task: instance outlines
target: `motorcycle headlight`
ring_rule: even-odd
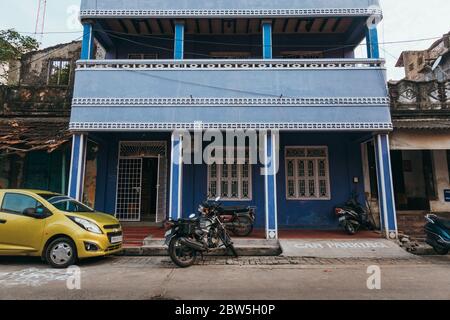
[[[77,217],[72,217],[71,215],[70,219],[82,228],[86,230],[87,231],[97,234],[101,234],[103,233],[99,227],[94,223],[88,220]]]

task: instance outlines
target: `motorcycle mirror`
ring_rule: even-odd
[[[194,214],[192,214],[188,217],[191,219],[195,218],[197,216]]]

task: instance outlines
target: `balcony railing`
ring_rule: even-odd
[[[73,104],[110,105],[232,105],[321,105],[388,104],[384,64],[384,60],[362,59],[313,60],[183,60],[179,61],[169,60],[99,60],[81,61],[77,63],[75,92]]]
[[[403,80],[402,81],[389,83],[389,90],[391,102],[391,108],[393,115],[404,113],[410,111],[436,111],[443,110],[450,111],[450,81],[440,82],[436,81],[422,82]]]

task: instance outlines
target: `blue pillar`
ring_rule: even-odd
[[[169,215],[171,219],[176,220],[180,219],[182,215],[182,186],[183,164],[183,143],[182,134],[173,131],[171,139],[171,160],[170,167],[171,165],[170,175],[170,194]]]
[[[82,201],[83,193],[85,170],[86,156],[87,136],[84,134],[73,134],[72,146],[71,163],[69,181],[68,195],[73,198],[79,201]]]
[[[398,234],[397,229],[397,224],[395,202],[394,195],[391,163],[390,154],[389,139],[388,134],[382,133],[384,134],[379,134],[374,137],[375,143],[376,164],[377,170],[379,201],[381,228],[385,236],[390,239],[396,239]]]
[[[277,210],[277,176],[279,165],[278,166],[279,154],[279,136],[278,132],[271,131],[273,132],[266,132],[264,136],[265,142],[264,141],[265,154],[264,152],[265,157],[264,162],[265,166],[264,170],[265,180],[265,202],[266,224],[266,239],[278,239]]]
[[[94,42],[93,27],[91,23],[83,23],[83,37],[82,42],[81,59],[84,60],[94,59]]]
[[[367,52],[367,56],[368,58],[379,59],[380,57],[379,48],[378,33],[376,24],[370,24],[366,29],[366,34]]]
[[[264,21],[262,22],[263,42],[263,59],[272,59],[273,56],[272,51],[272,22],[270,21]]]
[[[175,36],[174,41],[174,59],[177,60],[182,60],[184,57],[184,32],[185,26],[183,21],[176,21],[175,24],[175,28],[174,32]]]

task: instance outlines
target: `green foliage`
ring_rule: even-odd
[[[25,36],[12,29],[7,30],[0,30],[0,62],[7,62],[7,61],[20,59],[22,55],[35,50],[39,49],[39,43],[33,38],[29,36]]]

